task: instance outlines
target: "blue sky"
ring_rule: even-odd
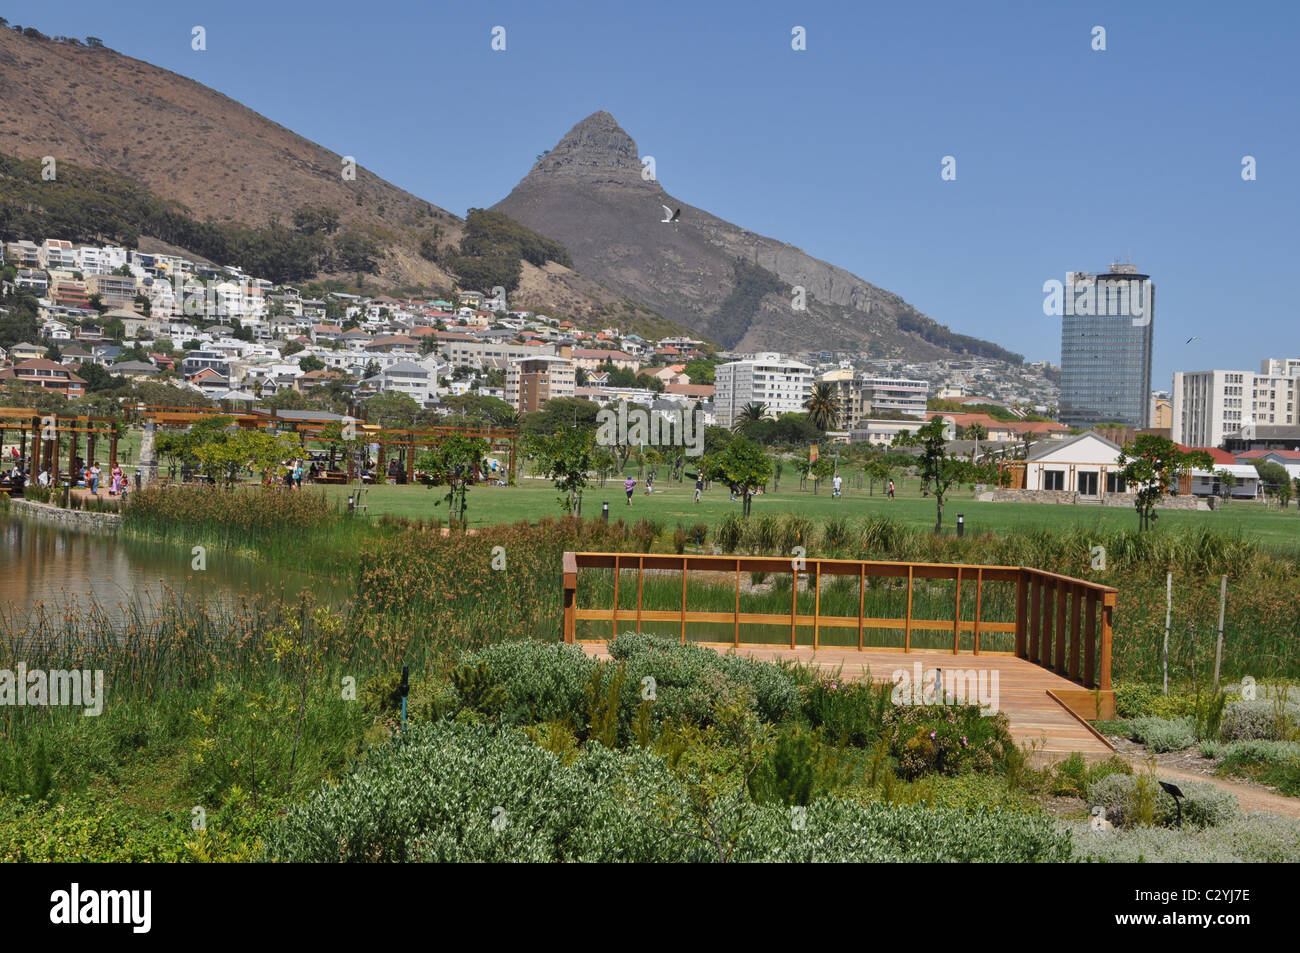
[[[900,295],[940,322],[1040,359],[1059,361],[1059,320],[1042,315],[1043,281],[1129,257],[1157,283],[1154,385],[1167,390],[1174,369],[1256,368],[1261,357],[1300,356],[1293,282],[1300,259],[1294,218],[1300,206],[1300,74],[1295,47],[1300,5],[1284,3],[1143,2],[717,3],[442,3],[408,0],[156,4],[69,0],[30,15],[4,15],[50,34],[99,35],[109,46],[206,84],[456,214],[497,202],[572,125],[599,108],[608,110],[656,162],[660,184],[677,197],[754,231],[789,242]],[[1249,154],[1257,161],[1257,180],[1242,181],[1241,162]],[[193,25],[207,30],[207,51],[190,49]],[[506,27],[506,51],[491,51],[491,29]],[[956,157],[957,178],[941,181],[941,158]],[[806,27],[807,50],[791,50],[791,29]],[[1093,26],[1106,28],[1106,51],[1091,50]]]

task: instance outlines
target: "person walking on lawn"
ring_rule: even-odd
[[[631,506],[635,485],[636,487],[637,482],[634,478],[628,477],[624,484],[626,495],[627,505]]]

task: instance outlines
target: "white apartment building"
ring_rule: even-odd
[[[813,368],[807,364],[782,358],[778,353],[761,353],[750,359],[734,361],[717,366],[715,370],[715,413],[720,426],[730,428],[742,409],[749,403],[764,404],[768,416],[774,418],[785,413],[802,413],[811,394],[814,378]]]
[[[496,368],[505,369],[511,361],[547,356],[557,356],[555,345],[526,345],[484,341],[440,340],[438,344],[439,355],[452,366],[466,365],[481,370]]]
[[[61,269],[71,271],[77,270],[77,256],[71,241],[48,239],[40,247],[40,266],[46,269]]]
[[[1187,446],[1219,447],[1225,438],[1253,425],[1295,425],[1300,422],[1297,405],[1300,394],[1300,359],[1264,359],[1259,373],[1237,370],[1211,370],[1196,372],[1176,372],[1173,376],[1171,438],[1174,442]]]
[[[924,417],[927,409],[928,381],[902,378],[884,377],[874,377],[861,380],[862,400],[869,405],[871,413],[877,414],[883,411],[892,411],[915,417]]]

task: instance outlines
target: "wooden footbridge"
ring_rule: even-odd
[[[1114,750],[1086,721],[1114,717],[1114,695],[1111,684],[1111,645],[1117,589],[1028,567],[824,559],[568,552],[564,554],[564,639],[597,656],[606,655],[605,643],[622,631],[646,631],[764,660],[791,660],[841,672],[844,678],[892,682],[898,670],[954,673],[978,671],[998,680],[998,709],[1007,713],[1016,743],[1034,746],[1041,755],[1056,758],[1077,751],[1089,758],[1108,757]]]

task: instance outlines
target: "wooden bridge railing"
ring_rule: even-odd
[[[731,624],[733,645],[771,645],[741,641],[741,625],[790,626],[789,647],[796,648],[799,627],[812,628],[811,648],[820,649],[822,629],[857,629],[856,648],[870,647],[866,633],[877,628],[903,631],[902,651],[911,652],[913,631],[952,632],[952,654],[960,653],[962,634],[970,634],[973,654],[981,654],[981,633],[1014,633],[1014,654],[1089,688],[1110,692],[1113,615],[1118,589],[1027,567],[824,559],[810,557],[797,561],[771,557],[568,552],[563,555],[564,642],[603,642],[607,639],[577,639],[578,621],[610,622],[610,638],[617,635],[620,622],[634,622],[638,632],[644,622],[675,622],[685,643],[687,623]],[[792,574],[789,613],[741,612],[741,574],[746,573]],[[692,572],[734,577],[734,603],[728,611],[690,610],[688,584]],[[930,619],[913,616],[913,599],[917,580],[954,581],[951,619]],[[903,617],[877,618],[866,613],[866,595],[871,578],[907,579]],[[822,577],[855,577],[858,582],[858,612],[854,617],[821,613]],[[577,596],[580,569],[613,569],[613,607],[579,608]],[[646,573],[680,572],[681,605],[669,610],[643,608],[642,599]],[[993,621],[982,618],[987,583],[1015,584],[1015,621]],[[619,607],[621,576],[636,572],[636,608]],[[798,611],[799,576],[804,576],[813,595],[813,613]],[[964,604],[972,617],[961,618]]]

